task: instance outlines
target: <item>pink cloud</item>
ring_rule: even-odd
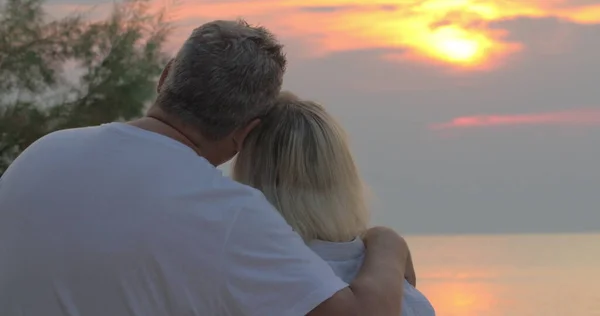
[[[588,125],[600,125],[600,109],[582,109],[556,112],[525,114],[509,115],[485,115],[465,116],[457,117],[447,122],[436,124],[430,126],[433,130],[452,129],[477,128],[500,126],[525,125],[571,125],[575,126]]]

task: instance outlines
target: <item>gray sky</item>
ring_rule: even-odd
[[[209,20],[242,17],[270,28],[286,44],[290,66],[286,77],[285,88],[322,103],[339,119],[351,135],[352,147],[363,175],[376,197],[373,208],[376,222],[391,225],[405,233],[577,232],[600,229],[600,86],[596,83],[600,74],[600,0],[538,1],[447,0],[443,1],[371,1],[327,0],[184,1],[171,1],[171,16],[179,27],[171,43],[174,50],[193,27]],[[52,10],[66,10],[82,4],[99,3],[92,0],[63,2],[51,0]]]

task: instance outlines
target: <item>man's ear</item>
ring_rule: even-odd
[[[173,63],[174,59],[171,59],[167,64],[163,70],[159,79],[157,86],[157,93],[160,93],[162,86],[163,85],[165,80],[167,77]]]
[[[238,149],[237,147],[238,152],[240,151],[245,139],[252,130],[257,127],[260,123],[260,119],[254,119],[244,127],[243,128],[238,130],[235,136],[235,141],[237,145]]]

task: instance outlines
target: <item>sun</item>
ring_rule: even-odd
[[[468,62],[473,60],[477,55],[479,51],[479,46],[477,42],[472,40],[462,39],[447,39],[439,42],[439,46],[440,52],[446,55],[447,59],[457,62]]]
[[[426,51],[433,57],[444,60],[451,63],[464,65],[466,66],[479,64],[486,56],[485,52],[487,47],[491,44],[490,40],[478,33],[469,31],[455,26],[446,26],[433,31],[428,37]]]

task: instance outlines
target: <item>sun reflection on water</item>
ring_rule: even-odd
[[[438,315],[449,316],[478,316],[485,315],[495,308],[496,303],[495,295],[492,288],[483,283],[479,283],[454,281],[429,284],[425,282],[419,286],[420,290],[427,294],[429,299],[436,310]]]

